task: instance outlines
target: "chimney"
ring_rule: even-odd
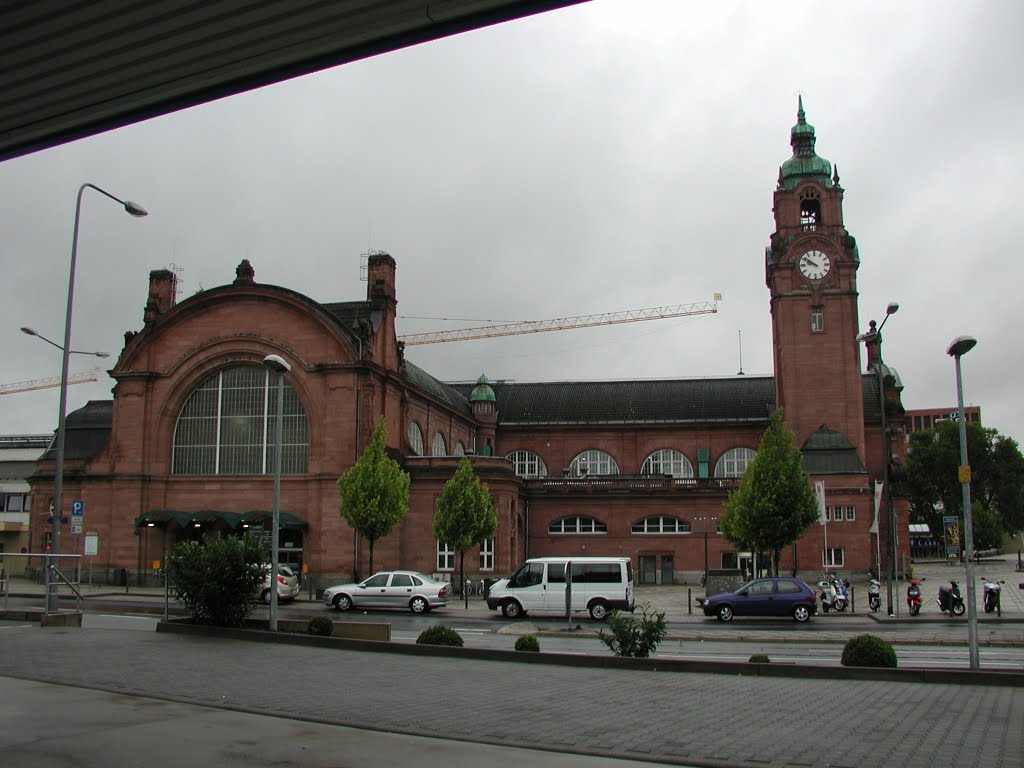
[[[176,278],[172,271],[165,269],[150,271],[148,296],[144,311],[144,321],[147,326],[155,321],[158,317],[171,309],[175,303],[175,286]]]

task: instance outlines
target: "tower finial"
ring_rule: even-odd
[[[806,120],[804,108],[802,102],[802,95],[798,95],[798,107],[797,118],[799,124],[804,124]]]

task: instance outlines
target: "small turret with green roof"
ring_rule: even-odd
[[[476,385],[469,395],[469,400],[471,403],[476,402],[496,402],[496,397],[494,392],[490,385],[486,376],[482,374],[477,381]]]
[[[791,145],[793,149],[793,156],[780,167],[779,188],[791,189],[805,179],[812,179],[829,188],[833,183],[831,165],[829,161],[818,156],[815,151],[816,140],[814,127],[807,123],[801,97],[798,100],[797,124],[791,129]]]

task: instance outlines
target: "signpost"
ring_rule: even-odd
[[[89,582],[91,588],[92,582],[93,559],[98,553],[98,534],[95,532],[87,532],[85,536],[84,551],[84,555],[90,557],[89,566]]]

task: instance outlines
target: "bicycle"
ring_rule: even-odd
[[[473,595],[477,589],[482,589],[482,584],[479,588],[470,577],[463,580],[461,595],[465,598]]]

